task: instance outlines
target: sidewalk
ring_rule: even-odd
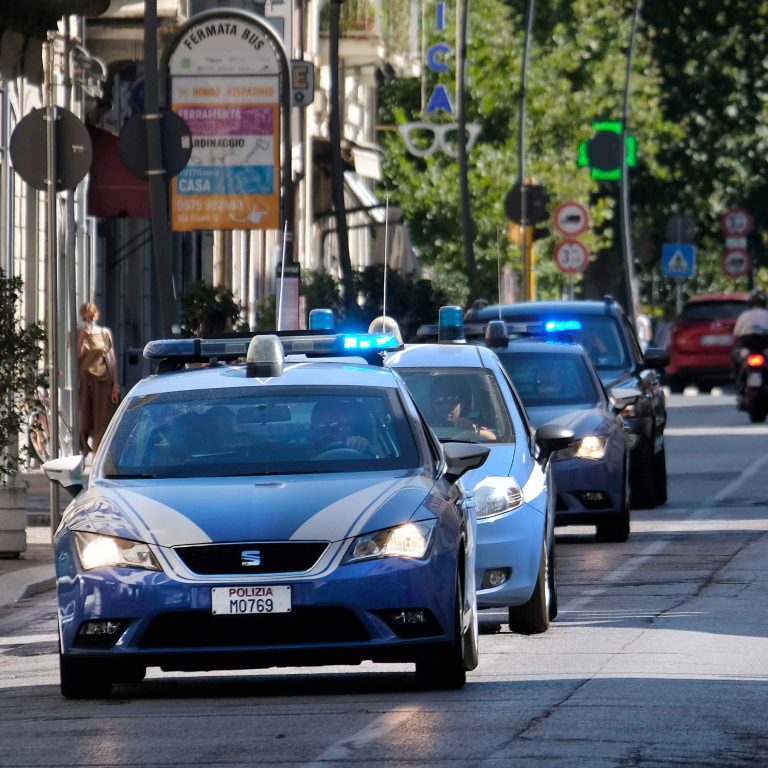
[[[35,595],[54,588],[55,584],[54,556],[51,543],[49,482],[40,470],[32,470],[23,474],[28,485],[26,501],[27,515],[27,549],[17,558],[0,558],[0,607],[8,606],[21,599]],[[61,491],[60,496],[60,507],[63,511],[69,501],[68,493]]]

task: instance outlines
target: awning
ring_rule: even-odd
[[[88,214],[101,218],[131,217],[145,219],[151,219],[148,183],[131,174],[124,165],[118,151],[118,137],[99,128],[89,127],[93,148],[93,157],[88,195]]]
[[[109,8],[109,0],[0,0],[0,27],[26,35],[45,39],[48,31],[57,29],[59,20],[65,15],[98,16]]]

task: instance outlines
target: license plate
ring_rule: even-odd
[[[758,372],[751,372],[747,374],[746,386],[751,387],[758,387],[762,386],[763,382],[763,377],[762,373]]]
[[[211,589],[212,611],[213,615],[232,615],[286,613],[291,611],[291,586],[242,586],[240,587],[220,587]]]
[[[732,336],[728,334],[720,335],[713,334],[709,335],[703,335],[701,338],[701,344],[704,346],[731,346],[733,341]]]

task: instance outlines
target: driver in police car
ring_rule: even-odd
[[[336,447],[345,447],[370,455],[374,454],[373,446],[366,437],[354,434],[344,402],[324,398],[318,401],[313,409],[311,418],[312,436],[317,450],[321,452]]]
[[[487,440],[493,441],[497,440],[497,434],[489,427],[475,424],[471,419],[464,415],[469,409],[472,399],[468,384],[460,376],[438,375],[430,387],[430,394],[433,414],[432,425],[438,427],[456,427],[457,433],[470,431]]]

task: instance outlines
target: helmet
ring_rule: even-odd
[[[763,290],[757,289],[751,293],[747,304],[751,307],[759,307],[764,309],[768,307],[768,298]]]

